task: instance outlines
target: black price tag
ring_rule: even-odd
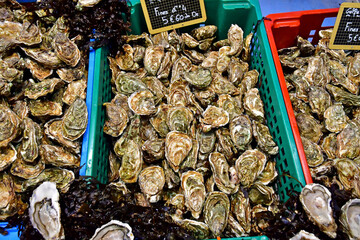
[[[360,3],[343,3],[340,7],[337,17],[332,35],[330,41],[329,48],[331,49],[360,50]]]
[[[182,27],[199,23],[206,21],[206,13],[205,9],[204,0],[141,0],[141,4],[148,28],[149,32],[153,34]]]

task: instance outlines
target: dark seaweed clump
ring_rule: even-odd
[[[268,228],[264,229],[263,235],[265,235],[271,239],[289,239],[295,235],[302,230],[315,234],[318,238],[324,240],[328,240],[332,239],[324,233],[308,219],[307,215],[303,209],[299,197],[300,193],[293,193],[288,201],[283,205],[279,206],[280,210],[278,214],[274,215],[269,212],[260,213],[256,216],[264,219],[268,222],[272,223]],[[341,231],[339,219],[341,214],[341,208],[347,201],[351,199],[351,192],[343,190],[340,190],[338,185],[334,184],[329,188],[328,188],[331,193],[332,199],[331,205],[333,210],[333,215],[335,219],[338,226],[337,233],[337,239],[348,239],[347,235]]]
[[[159,205],[154,205],[151,207],[140,207],[128,202],[130,195],[120,195],[105,185],[100,183],[94,179],[79,178],[73,182],[68,192],[64,194],[60,194],[61,216],[61,221],[63,225],[66,239],[90,239],[97,228],[112,220],[117,220],[128,223],[132,228],[135,239],[194,239],[191,235],[171,221],[171,218],[167,215],[168,209]],[[11,218],[8,223],[12,226],[19,226],[21,234],[20,239],[43,239],[38,231],[32,227],[28,214]]]
[[[130,29],[130,10],[127,0],[104,0],[92,7],[81,9],[83,10],[76,9],[77,1],[71,0],[42,0],[41,2],[28,5],[28,10],[33,11],[38,9],[42,9],[48,11],[48,15],[57,18],[64,16],[70,29],[70,38],[80,35],[83,37],[79,45],[80,48],[88,48],[89,46],[90,39],[96,39],[96,41],[91,44],[95,47],[108,46],[112,49],[116,49],[123,44],[121,36],[126,34]]]

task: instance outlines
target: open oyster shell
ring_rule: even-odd
[[[112,239],[123,240],[133,240],[134,236],[132,232],[132,228],[127,223],[123,223],[119,221],[115,220],[111,220],[111,221],[97,229],[96,230],[94,234],[90,240],[108,240]]]
[[[310,184],[305,186],[302,191],[300,195],[300,200],[304,209],[308,216],[311,221],[315,224],[327,235],[332,238],[336,238],[336,234],[337,226],[334,219],[333,215],[333,211],[330,204],[331,200],[331,194],[329,190],[325,187],[319,184],[313,183],[315,184]]]
[[[342,229],[348,236],[351,240],[354,239],[360,239],[360,224],[359,220],[360,216],[360,199],[350,199],[346,204],[342,206],[341,211],[341,215],[339,220],[341,224],[342,228]]]
[[[32,197],[30,199],[30,203],[29,214],[31,222],[34,228],[37,229],[46,240],[59,239],[65,239],[65,237],[60,217],[61,217],[61,211],[59,201],[59,193],[56,188],[56,184],[52,182],[43,182],[38,188],[34,190]]]

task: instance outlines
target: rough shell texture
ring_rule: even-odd
[[[92,240],[99,240],[114,239],[129,240],[133,240],[134,236],[132,232],[132,229],[129,224],[120,222],[120,221],[115,220],[111,220],[111,221],[97,229],[91,239]]]

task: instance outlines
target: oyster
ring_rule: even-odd
[[[336,157],[337,139],[337,137],[335,133],[331,133],[333,134],[330,134],[323,139],[321,146],[322,149],[325,153],[329,159],[335,159]]]
[[[319,122],[320,121],[316,120],[313,116],[304,113],[300,113],[296,115],[296,119],[299,130],[301,136],[306,138],[314,142],[314,143],[318,143],[320,139],[323,134],[322,131],[322,127]]]
[[[61,167],[68,167],[75,168],[80,166],[80,159],[76,156],[66,151],[61,147],[50,145],[40,145],[39,149],[41,158],[46,164],[50,164],[54,166]]]
[[[338,61],[334,60],[329,60],[327,64],[328,64],[330,72],[333,77],[332,82],[332,84],[336,85],[340,85],[346,89],[353,94],[357,94],[359,92],[358,87],[358,85],[357,85],[346,77],[347,73],[347,69],[343,64]]]
[[[120,179],[126,183],[132,183],[136,182],[142,168],[143,160],[142,156],[142,152],[140,148],[136,142],[132,140],[131,140],[126,143],[124,148],[123,149],[122,163],[119,172]],[[114,153],[117,153],[116,149]]]
[[[321,240],[313,234],[305,231],[303,230],[301,230],[301,231],[291,238],[289,239],[292,240]]]
[[[230,82],[227,78],[223,76],[219,73],[214,73],[212,74],[213,80],[210,85],[210,87],[215,93],[219,95],[224,94],[235,95],[239,95],[240,93],[239,89],[234,86],[234,84]]]
[[[228,221],[229,214],[230,208],[230,201],[226,194],[222,192],[217,192],[215,191],[208,194],[204,205],[204,218],[205,222],[209,227],[210,231],[215,235],[213,236],[220,236],[221,234],[224,230]]]
[[[77,98],[86,99],[86,92],[87,82],[85,79],[81,79],[83,80],[74,81],[68,84],[68,85],[63,95],[63,99],[62,97],[63,102],[69,105],[71,105],[76,99]]]
[[[135,92],[128,98],[129,107],[135,114],[142,115],[150,115],[156,112],[156,109],[154,101],[154,96],[150,91],[146,90],[143,91]]]
[[[324,161],[323,155],[321,150],[320,146],[308,139],[304,137],[301,137],[302,142],[308,165],[311,167],[315,167],[323,163]]]
[[[30,71],[31,72],[33,77],[41,81],[52,75],[53,71],[54,70],[44,67],[36,62],[28,58],[28,59],[25,60],[26,66]]]
[[[128,240],[133,240],[134,236],[132,232],[132,228],[126,223],[121,222],[116,220],[111,220],[111,221],[104,225],[99,228],[97,228],[94,234],[90,240],[105,240],[109,239]]]
[[[183,42],[186,46],[190,48],[194,48],[198,46],[199,44],[200,43],[189,34],[187,33],[183,33],[181,36],[181,38]]]
[[[0,147],[6,147],[17,135],[19,130],[20,120],[16,114],[8,107],[0,103]]]
[[[229,165],[224,155],[220,153],[216,152],[212,152],[211,154],[210,152],[209,160],[212,171],[214,176],[214,180],[218,188],[223,192],[227,194],[231,194],[237,191],[239,186],[234,184],[235,183],[230,182],[229,173]]]
[[[260,151],[256,149],[254,150],[247,150],[236,160],[235,165],[236,170],[239,176],[240,182],[243,186],[247,187],[251,185],[261,173],[264,169],[266,164],[267,159],[265,154]]]
[[[249,199],[248,197],[245,197],[244,193],[240,191],[239,190],[236,194],[231,196],[231,211],[235,216],[243,230],[244,233],[250,233],[251,229],[251,211]]]
[[[320,56],[311,57],[309,61],[307,70],[304,77],[305,77],[310,84],[314,86],[325,87],[326,84],[330,83],[330,75],[326,63],[322,54],[320,54]]]
[[[122,70],[133,71],[139,68],[139,64],[134,62],[134,49],[128,44],[124,44],[122,47],[122,51],[119,52],[121,53],[117,55],[115,59],[116,62],[118,67]]]
[[[326,129],[327,129],[332,132],[337,133],[343,130],[347,124],[349,120],[349,118],[347,117],[343,107],[341,104],[334,104],[326,109],[325,113],[324,111],[325,125]]]
[[[227,94],[222,94],[224,95],[220,95],[217,102],[218,107],[223,108],[227,113],[228,111],[229,115],[230,121],[239,115],[242,114],[243,110],[241,106],[242,106],[241,101],[239,97],[231,97],[231,96]]]
[[[129,120],[128,115],[125,109],[120,106],[115,104],[111,102],[112,103],[106,103],[102,104],[106,107],[106,114],[108,119],[105,122],[103,129],[104,132],[109,135],[115,137],[119,137],[123,132],[126,127]]]
[[[60,58],[59,58],[55,52],[42,48],[27,48],[23,47],[21,48],[25,53],[27,55],[39,63],[50,69],[54,69],[62,67],[64,65]]]
[[[256,140],[260,149],[266,153],[271,155],[275,155],[278,153],[279,149],[275,142],[274,141],[267,126],[256,121],[253,121],[252,127],[253,129],[253,133]]]
[[[264,122],[264,117],[265,119],[264,112],[264,106],[259,94],[259,90],[256,88],[252,88],[245,93],[243,102],[246,113],[252,118],[260,122]]]
[[[116,155],[111,151],[109,155],[109,165],[108,176],[108,180],[109,182],[113,182],[119,179],[119,174],[120,164],[121,164],[119,160],[118,162]]]
[[[142,82],[140,81],[139,77],[130,74],[122,73],[117,76],[116,77],[115,81],[116,89],[118,92],[126,95],[130,95],[135,92],[148,89],[147,88],[146,85]]]
[[[23,160],[27,162],[34,162],[35,160],[38,156],[38,145],[37,132],[40,132],[40,126],[29,118],[25,117],[23,121],[24,127],[23,135],[23,139],[20,145],[19,149],[20,155],[21,155]]]
[[[276,162],[272,161],[268,161],[265,167],[265,168],[259,176],[257,180],[265,185],[266,185],[273,181],[278,175],[277,171],[276,170]]]
[[[31,163],[26,162],[19,158],[12,164],[10,171],[12,175],[23,178],[24,179],[29,179],[38,177],[45,168],[45,163],[41,160]]]
[[[157,73],[161,65],[161,63],[165,54],[164,51],[164,47],[162,46],[149,46],[151,47],[147,47],[145,51],[144,62],[144,66],[146,70],[150,75],[155,76]]]
[[[347,77],[348,77],[350,81],[358,85],[360,84],[360,74],[359,70],[360,64],[359,66],[360,54],[358,53],[356,53],[354,57],[349,61],[348,68],[348,73]]]
[[[230,133],[230,135],[232,140],[235,146],[240,150],[245,150],[248,145],[251,141],[252,140],[253,130],[251,126],[251,122],[248,116],[246,115],[240,115],[231,120],[229,127]]]
[[[193,237],[194,236],[198,239],[206,239],[209,237],[210,231],[208,225],[202,222],[188,219],[183,219],[185,220],[181,220],[181,224],[180,225],[184,228],[193,233]]]
[[[2,171],[6,169],[8,167],[16,160],[17,156],[17,152],[13,145],[12,144],[8,144],[8,146],[0,148],[0,171]]]
[[[185,133],[187,133],[194,118],[193,113],[187,108],[183,107],[179,106],[181,107],[173,107],[168,110],[167,115],[167,124],[171,132],[172,131],[177,131]]]
[[[328,189],[323,186],[319,184],[310,184],[305,186],[302,190],[300,196],[300,200],[305,211],[310,220],[319,227],[321,231],[322,231],[332,238],[336,238],[336,234],[337,226],[333,217],[333,213],[332,209],[330,205],[331,199],[331,194]]]
[[[55,36],[52,44],[55,51],[58,57],[68,65],[72,67],[76,66],[80,60],[81,56],[81,54],[76,44],[67,37],[65,33],[58,32]]]
[[[29,108],[31,115],[36,117],[47,116],[58,116],[62,115],[62,105],[56,102],[47,100],[39,99],[35,100],[30,100],[29,103]]]
[[[338,158],[348,158],[353,159],[359,156],[360,156],[360,124],[356,121],[350,121],[345,127],[337,136],[337,149],[336,154]]]
[[[202,210],[205,199],[206,192],[205,189],[203,176],[201,173],[194,171],[190,171],[183,173],[181,177],[181,184],[183,191],[184,189],[185,200],[186,200],[185,204],[191,212],[192,216],[196,219],[198,219]]]
[[[30,199],[30,203],[29,214],[31,222],[34,228],[37,229],[46,240],[51,239],[65,239],[64,231],[63,227],[61,223],[61,211],[59,201],[59,193],[54,182],[43,182],[39,187],[35,189]]]
[[[25,89],[25,91],[24,95],[29,98],[32,99],[37,99],[40,97],[46,96],[54,91],[56,87],[60,86],[63,82],[61,79],[56,78],[52,78],[50,79],[46,79],[41,82],[37,83],[33,83],[29,88]]]
[[[204,39],[213,37],[217,30],[217,27],[214,25],[208,25],[194,29],[191,31],[191,35],[198,40],[202,40]]]
[[[194,71],[184,73],[184,79],[190,84],[195,87],[200,88],[205,88],[209,86],[212,80],[211,73],[209,70],[201,68],[199,68]]]
[[[224,110],[224,109],[213,106],[208,106],[208,107],[203,114],[203,119],[201,120],[204,125],[203,126],[203,132],[205,129],[205,132],[209,131],[211,128],[215,128],[220,127],[226,125],[229,121],[229,113]]]
[[[179,171],[179,167],[183,160],[187,157],[189,153],[192,148],[192,140],[189,136],[185,134],[180,132],[172,131],[167,134],[165,142],[165,156],[169,164],[174,171],[177,172]]]
[[[244,88],[246,92],[253,88],[255,88],[258,81],[259,74],[257,70],[255,68],[254,70],[248,71],[245,73],[243,79],[242,77],[241,83]]]
[[[203,154],[207,154],[213,151],[215,144],[216,140],[216,136],[214,132],[213,131],[207,132],[203,132],[200,130],[198,130],[196,136],[196,138],[199,143],[199,152]]]
[[[252,203],[256,205],[259,204],[266,205],[268,206],[272,204],[275,198],[275,193],[273,188],[268,186],[266,186],[261,183],[256,183],[252,185],[249,192],[249,198]]]
[[[142,170],[139,176],[139,177],[138,181],[142,192],[149,198],[150,203],[152,203],[156,202],[160,200],[160,194],[165,184],[165,175],[163,169],[159,166],[151,166]]]
[[[334,162],[334,166],[337,171],[338,175],[338,179],[339,179],[343,187],[347,190],[353,190],[354,188],[355,182],[355,178],[360,175],[360,170],[357,164],[353,161],[349,159],[344,158],[342,159],[335,159]]]
[[[350,93],[340,88],[330,84],[327,84],[326,87],[335,100],[335,101],[340,102],[344,105],[347,106],[352,106],[359,107],[360,105],[360,96],[353,94]]]
[[[321,120],[323,116],[325,111],[331,104],[331,99],[330,95],[324,88],[320,87],[311,86],[309,89],[308,97],[309,101],[309,104],[311,108],[314,113],[318,114],[318,115]]]
[[[360,224],[358,220],[360,215],[360,199],[350,199],[346,204],[342,206],[341,211],[341,215],[339,220],[341,224],[343,232],[347,233],[347,234],[350,239],[360,239],[360,228],[359,224]]]
[[[88,114],[86,105],[85,101],[80,98],[77,98],[70,106],[65,113],[62,120],[62,131],[64,135],[64,138],[73,141],[81,137],[84,133],[86,129],[88,121]]]
[[[74,172],[69,170],[58,168],[48,168],[43,171],[35,178],[33,178],[26,180],[22,183],[21,190],[22,192],[35,187],[41,184],[42,183],[47,181],[56,183],[56,187],[62,192],[64,193],[68,191],[71,183],[72,183],[75,178],[75,176]]]
[[[228,32],[228,40],[230,44],[231,48],[229,55],[239,55],[243,48],[243,30],[236,24],[232,24],[229,29]]]

